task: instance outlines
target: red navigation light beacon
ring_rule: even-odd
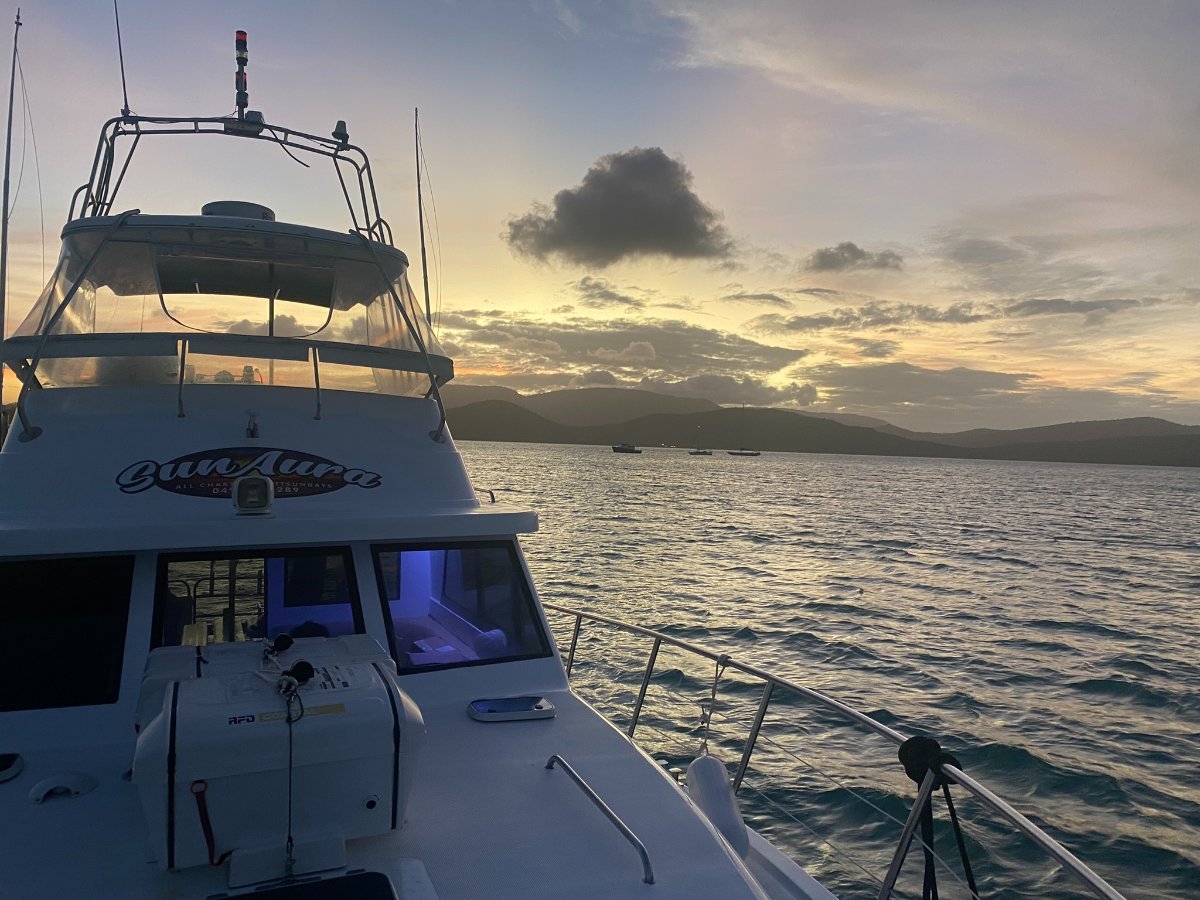
[[[264,128],[264,120],[261,112],[248,109],[248,89],[245,69],[248,64],[247,35],[245,31],[237,30],[235,34],[236,57],[237,69],[235,75],[236,103],[236,119],[230,118],[224,120],[224,132],[249,136],[258,136]]]
[[[248,92],[245,68],[248,63],[247,35],[245,31],[238,30],[235,34],[235,39],[237,70],[235,74],[236,104],[238,120],[243,121],[248,104]]]

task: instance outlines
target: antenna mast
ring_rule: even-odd
[[[125,70],[123,58],[123,50],[119,18],[119,13],[117,0],[113,0],[120,66],[122,85],[123,98],[122,115],[126,117],[130,115],[130,109],[128,101],[126,82]]]
[[[9,202],[13,109],[17,53],[17,40],[21,24],[20,11],[18,7],[14,28],[13,49],[10,76],[10,87],[3,182],[2,213],[0,220],[0,347],[5,340],[6,324],[7,262],[9,219]],[[3,412],[3,395],[4,363],[0,359],[0,441],[7,432],[7,424]]]
[[[414,108],[414,132],[415,146],[418,211],[423,282],[427,324],[432,325],[425,233],[423,219],[423,203],[421,185],[421,151],[419,125],[419,109]]]

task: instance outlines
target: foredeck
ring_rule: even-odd
[[[466,713],[467,698],[534,688],[517,663],[483,677],[465,671],[406,679],[404,686],[422,707],[428,732],[403,829],[397,834],[348,842],[346,868],[427,874],[433,893],[421,893],[419,884],[400,896],[451,898],[504,897],[763,897],[742,864],[672,780],[578,698],[565,689],[541,691],[558,709],[554,719],[496,723],[475,722]],[[0,842],[0,869],[8,873],[0,896],[92,896],[108,897],[209,896],[229,891],[225,867],[202,867],[163,873],[146,855],[146,825],[135,786],[124,776],[133,757],[133,734],[123,743],[27,752],[25,765],[32,774],[76,770],[96,778],[97,788],[82,797],[5,804],[4,842]],[[562,770],[545,768],[552,753],[568,760],[645,845],[653,867],[654,885],[645,884],[639,855]],[[417,860],[421,866],[400,867],[400,860]],[[458,682],[449,697],[445,681]]]

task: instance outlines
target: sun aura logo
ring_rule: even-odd
[[[351,484],[369,490],[382,484],[382,475],[364,469],[347,467],[316,455],[291,450],[255,447],[240,447],[208,450],[180,456],[165,462],[144,460],[131,464],[117,475],[115,481],[122,492],[129,494],[139,493],[155,486],[175,494],[206,497],[229,497],[234,479],[247,474],[257,473],[272,478],[276,498],[306,496],[329,493]]]

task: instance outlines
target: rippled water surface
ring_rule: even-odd
[[[460,447],[476,485],[540,513],[541,531],[522,540],[543,600],[657,628],[828,692],[906,733],[932,733],[975,775],[1061,840],[1130,897],[1200,898],[1200,614],[1200,470],[784,454],[691,457],[682,450],[650,449],[639,455],[614,455],[608,448],[463,442]],[[891,742],[848,726],[794,697],[775,698],[739,799],[749,821],[845,898],[873,896],[899,832],[915,787],[902,775]],[[659,758],[684,767],[700,748],[699,703],[713,685],[713,663],[663,648],[636,735]],[[955,803],[968,822],[967,841],[984,897],[1079,896],[1083,892],[1006,826],[965,795]],[[650,645],[601,627],[584,626],[575,667],[574,684],[623,727],[628,724]],[[708,747],[735,765],[762,686],[727,672],[721,682]],[[905,865],[903,887],[920,897],[920,857],[915,851]],[[960,873],[952,836],[938,831],[938,852]],[[565,650],[573,620],[559,616],[553,622]],[[942,895],[959,897],[952,872],[942,872]]]

